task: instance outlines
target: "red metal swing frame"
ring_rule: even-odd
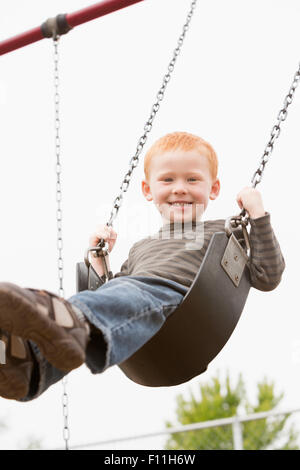
[[[109,14],[115,11],[140,2],[145,0],[106,0],[74,12],[63,15],[67,25],[71,28],[105,15]],[[15,50],[43,39],[46,37],[43,31],[42,25],[40,26],[0,42],[0,55],[6,54]]]

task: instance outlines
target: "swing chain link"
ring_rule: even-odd
[[[68,404],[67,383],[68,377],[69,376],[65,375],[62,380],[63,390],[62,402],[63,408],[63,415],[64,421],[63,434],[63,438],[65,442],[65,450],[69,450],[69,447],[68,442],[70,438],[70,432],[68,424]]]
[[[284,100],[284,104],[283,108],[279,112],[277,118],[277,122],[274,126],[271,131],[271,138],[267,144],[260,162],[259,168],[255,172],[252,178],[251,182],[254,189],[258,183],[260,183],[266,163],[267,163],[272,152],[275,140],[279,137],[281,130],[281,123],[286,119],[288,112],[288,106],[292,103],[295,91],[299,83],[300,77],[300,62],[298,68],[295,74],[293,80],[292,84],[287,95]]]
[[[61,183],[61,165],[60,158],[61,152],[60,129],[60,105],[59,82],[59,58],[58,47],[59,37],[57,34],[53,34],[54,54],[54,93],[55,115],[55,138],[56,174],[57,178],[56,185],[56,193],[57,209],[56,213],[57,225],[57,238],[58,260],[59,296],[64,298],[63,277],[63,264],[62,251],[63,247],[62,232],[62,217],[61,202],[62,198]],[[68,450],[69,448],[68,442],[70,437],[70,432],[68,424],[68,398],[66,386],[67,382],[67,375],[62,378],[63,390],[63,394],[62,398],[64,423],[63,432],[63,438],[65,442],[65,449]]]
[[[266,146],[258,168],[255,172],[251,180],[252,186],[254,188],[260,183],[262,178],[266,163],[267,163],[273,150],[274,145],[275,141],[279,136],[281,131],[281,123],[287,118],[288,110],[288,106],[292,103],[294,96],[295,91],[299,83],[300,77],[300,62],[298,68],[294,76],[293,81],[288,93],[285,98],[283,108],[279,111],[276,124],[273,127],[271,131],[271,137]],[[246,211],[244,208],[241,213],[237,216],[232,217],[233,225],[235,227],[242,225],[243,230],[249,221],[249,217],[246,213]]]
[[[174,69],[176,61],[181,49],[187,31],[188,31],[191,20],[198,0],[193,0],[185,23],[183,27],[183,31],[178,40],[177,46],[174,51],[172,59],[168,66],[168,70],[163,79],[163,83],[157,94],[157,100],[152,107],[150,115],[144,127],[144,133],[140,138],[138,142],[135,155],[130,160],[129,165],[129,169],[124,178],[120,187],[121,193],[116,198],[113,203],[113,209],[112,209],[109,221],[106,225],[108,226],[112,226],[113,222],[117,215],[123,200],[123,195],[128,189],[133,171],[137,166],[139,162],[139,157],[147,140],[148,134],[151,131],[153,122],[160,107],[160,102],[163,100],[165,91],[168,83],[170,81],[171,75]]]
[[[56,192],[57,210],[56,214],[57,226],[57,238],[58,260],[59,295],[64,298],[63,279],[63,264],[62,251],[63,247],[62,232],[62,217],[61,202],[62,198],[61,183],[61,170],[60,155],[61,151],[60,130],[60,105],[59,82],[59,72],[58,65],[59,61],[58,46],[59,36],[55,36],[53,39],[54,43],[54,87],[55,91],[54,95],[55,111],[55,144],[56,166],[56,174],[57,178],[56,185]]]

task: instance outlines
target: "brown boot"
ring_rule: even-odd
[[[80,310],[62,298],[48,291],[25,288],[9,283],[0,283],[0,328],[11,334],[34,342],[39,348],[44,357],[57,368],[67,372],[78,367],[85,362],[85,351],[89,335],[89,326]]]
[[[27,396],[29,390],[33,367],[33,360],[31,351],[28,342],[17,336],[11,335],[5,331],[0,330],[1,350],[0,377],[0,396],[7,399],[13,399],[18,400]]]

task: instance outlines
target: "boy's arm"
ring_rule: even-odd
[[[249,238],[250,244],[250,259],[248,265],[250,269],[250,274],[252,286],[263,291],[270,291],[276,288],[281,280],[282,274],[285,268],[285,262],[278,243],[270,223],[270,214],[265,211],[261,195],[257,189],[250,187],[245,187],[237,194],[237,201],[240,208],[244,208],[248,212],[251,229]]]
[[[250,218],[249,221],[251,226],[249,239],[250,243],[250,259],[248,264],[250,271],[251,283],[254,288],[264,291],[270,291],[276,288],[280,282],[285,268],[285,262],[278,242],[272,228],[270,221],[270,214],[265,211],[265,215],[257,218]]]

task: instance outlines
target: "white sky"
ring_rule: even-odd
[[[60,44],[63,210],[65,297],[75,294],[75,263],[82,260],[90,234],[98,224],[106,222],[129,161],[133,155],[180,34],[190,5],[190,0],[149,0],[78,27],[62,38]],[[212,143],[218,153],[220,165],[221,194],[207,209],[204,219],[224,218],[240,212],[235,199],[239,190],[248,185],[260,159],[299,63],[299,23],[300,5],[297,0],[199,0],[183,49],[146,146],[165,133],[180,130],[196,133]],[[261,183],[257,188],[261,193],[286,262],[283,279],[277,290],[265,293],[252,288],[243,315],[232,337],[205,374],[181,386],[153,389],[137,385],[126,378],[117,366],[96,377],[84,366],[69,375],[70,445],[159,430],[167,419],[174,422],[175,398],[178,393],[188,394],[190,389],[197,393],[199,383],[205,383],[219,370],[222,376],[228,369],[234,380],[241,371],[253,400],[256,383],[265,376],[275,381],[277,392],[285,392],[281,408],[297,408],[300,404],[299,368],[300,363],[299,268],[299,154],[300,90],[297,91]],[[0,89],[1,217],[0,279],[24,286],[58,291],[57,265],[53,88],[53,47],[50,40],[44,40],[1,57]],[[62,447],[62,384],[58,383],[30,404],[0,399],[0,419],[5,419],[10,429],[1,436],[1,448],[14,449],[25,444],[29,435],[41,438],[44,447]],[[143,176],[142,160],[133,176],[130,188],[114,226],[118,234],[118,241],[110,257],[113,272],[117,272],[134,242],[159,228],[160,221],[152,204],[147,204],[141,193],[140,182]],[[37,0],[5,0],[0,6],[1,40],[40,25],[44,20],[59,13],[72,12],[92,4],[87,0],[55,0],[41,2]],[[130,443],[129,448],[146,448],[147,442]],[[159,447],[164,440],[148,442],[149,448]]]

